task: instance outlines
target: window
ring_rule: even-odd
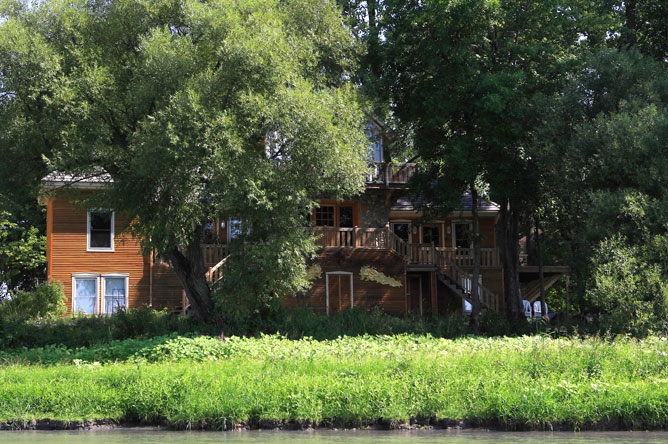
[[[97,276],[80,275],[78,276],[73,276],[73,302],[72,310],[74,313],[93,314],[97,312],[97,297],[98,293],[97,286]]]
[[[127,276],[106,275],[108,276],[102,276],[103,294],[103,313],[111,314],[121,309],[125,309],[127,305],[127,284],[128,280]]]
[[[409,242],[410,230],[410,223],[406,222],[399,223],[392,223],[392,229],[395,234],[400,238],[406,242]]]
[[[86,273],[78,273],[72,275],[73,284],[72,311],[74,313],[93,314],[100,313],[110,314],[127,307],[128,301],[128,283],[129,275],[122,273],[110,273],[106,274]],[[101,300],[101,305],[98,304],[98,288],[101,288],[102,299]]]
[[[239,238],[243,233],[242,222],[240,219],[230,218],[228,222],[228,241],[230,241]]]
[[[323,206],[315,208],[315,226],[329,226],[331,227],[335,226],[334,210],[334,206]]]
[[[423,243],[431,244],[432,242],[436,246],[440,245],[439,239],[440,239],[438,226],[423,226],[422,229],[423,239]]]
[[[453,246],[457,248],[471,248],[471,241],[472,227],[470,222],[453,222]]]
[[[370,142],[369,149],[369,160],[372,162],[383,162],[383,150],[382,135],[378,127],[374,125],[367,125],[366,135]]]
[[[346,228],[353,228],[353,206],[339,206],[339,226]]]
[[[87,217],[88,222],[87,251],[114,251],[114,213],[107,210],[90,210]]]

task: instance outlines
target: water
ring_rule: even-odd
[[[605,444],[609,443],[618,444],[637,443],[668,444],[668,432],[593,432],[571,433],[527,432],[521,433],[472,431],[417,431],[399,432],[377,431],[314,431],[310,432],[288,431],[199,432],[182,432],[162,431],[151,429],[114,429],[76,432],[68,431],[30,431],[0,432],[0,444],[10,443],[23,444],[33,443],[56,444],[208,444],[216,443],[231,444],[327,444],[331,443],[362,444],[380,443],[399,444],[463,444],[467,443],[484,444]]]

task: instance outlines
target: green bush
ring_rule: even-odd
[[[39,285],[32,291],[19,291],[14,294],[11,299],[0,304],[0,319],[6,320],[20,320],[53,319],[66,313],[65,296],[62,283],[56,282],[51,284],[47,283],[43,283]]]
[[[63,317],[56,319],[44,319],[37,321],[32,320],[16,319],[0,323],[0,349],[43,347],[51,345],[61,345],[72,348],[106,344],[116,340],[135,338],[149,338],[174,334],[183,335],[193,333],[218,334],[210,327],[202,324],[192,317],[144,308],[136,308],[118,312],[108,316],[85,316]]]
[[[664,329],[668,321],[668,283],[662,278],[662,271],[659,265],[648,263],[639,248],[627,244],[623,237],[617,236],[601,242],[592,260],[592,276],[593,284],[587,293],[589,301],[599,312],[599,324],[602,329],[614,333],[630,333],[636,336],[645,336],[651,332]]]

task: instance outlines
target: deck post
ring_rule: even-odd
[[[432,312],[432,316],[438,316],[438,308],[437,289],[437,285],[436,272],[432,271],[430,274],[430,282],[431,298]]]

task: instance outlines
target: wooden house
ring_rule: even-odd
[[[289,306],[308,306],[322,313],[331,313],[353,307],[368,309],[379,308],[389,313],[427,315],[465,310],[471,297],[472,247],[470,243],[472,205],[478,205],[482,243],[481,273],[479,297],[484,307],[490,310],[504,310],[502,266],[496,244],[495,228],[499,211],[497,204],[482,199],[474,203],[469,194],[462,196],[460,207],[443,219],[425,221],[419,209],[406,196],[408,180],[417,168],[416,164],[388,162],[382,137],[373,137],[366,191],[357,199],[339,202],[323,199],[310,217],[321,253],[310,265],[312,287],[299,296],[287,296],[285,302]],[[117,235],[121,222],[113,211],[76,208],[63,194],[55,191],[45,199],[47,210],[47,249],[48,279],[63,282],[67,296],[69,312],[110,313],[122,307],[148,306],[178,310],[186,306],[184,292],[168,264],[141,250],[139,243],[128,234]],[[211,239],[203,246],[209,281],[215,282],[221,275],[229,241],[239,233],[241,223],[234,219],[210,224]],[[52,174],[44,179],[45,187],[56,190],[65,185],[92,192],[97,188],[110,185],[110,178],[82,179],[64,175]],[[522,271],[525,299],[532,301],[538,297],[537,270],[527,266]],[[548,284],[554,283],[567,269],[563,267],[546,267]],[[380,128],[371,126],[371,132],[378,132]]]

